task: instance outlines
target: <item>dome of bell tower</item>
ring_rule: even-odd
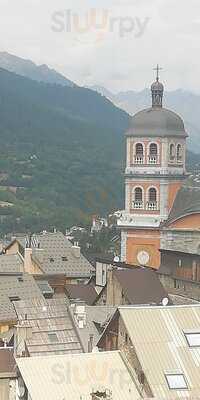
[[[160,69],[158,65],[156,69],[157,73],[156,81],[151,85],[152,103],[152,107],[138,112],[131,118],[129,128],[126,134],[127,136],[140,137],[180,137],[185,138],[188,136],[185,130],[184,122],[179,115],[174,112],[163,107],[163,102],[164,86],[159,80],[159,71]]]

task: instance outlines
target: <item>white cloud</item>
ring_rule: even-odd
[[[0,20],[1,50],[6,50],[22,57],[29,58],[38,63],[45,63],[57,68],[71,79],[81,84],[102,84],[114,90],[140,89],[150,84],[153,78],[152,68],[158,61],[164,68],[162,75],[167,87],[171,89],[182,87],[187,89],[200,91],[200,83],[198,78],[200,66],[199,49],[200,21],[198,20],[200,13],[200,0],[143,0],[78,0],[17,0],[0,0],[1,13]],[[102,30],[96,30],[90,26],[87,33],[78,34],[73,24],[71,33],[64,31],[55,33],[52,29],[52,14],[57,11],[69,10],[79,15],[79,25],[85,26],[87,12],[96,8],[99,23],[102,18],[103,9],[108,10],[109,19]],[[143,34],[136,38],[140,25],[144,23],[146,18],[149,18]],[[110,32],[110,18],[121,18],[121,27],[119,20],[114,23],[113,32]]]

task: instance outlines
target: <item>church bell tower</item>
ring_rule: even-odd
[[[125,181],[125,210],[118,221],[118,225],[121,229],[121,260],[129,264],[147,266],[155,268],[159,268],[160,264],[160,231],[163,222],[167,220],[177,193],[186,177],[187,177],[185,164],[186,142],[187,134],[182,120],[177,114],[163,107],[163,101],[164,87],[159,78],[159,69],[158,65],[156,69],[157,73],[156,80],[151,86],[152,106],[135,114],[131,119],[129,128],[126,134],[126,158]]]

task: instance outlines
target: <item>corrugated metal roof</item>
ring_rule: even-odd
[[[61,298],[59,299],[51,299],[47,300],[33,299],[29,301],[19,301],[14,303],[19,321],[26,321],[26,325],[32,326],[32,337],[26,341],[26,346],[31,357],[33,356],[59,354],[82,353],[82,348],[71,318],[65,299]]]
[[[149,384],[155,397],[172,399],[191,396],[196,396],[200,394],[200,348],[189,348],[184,332],[196,331],[200,332],[200,305],[188,305],[184,306],[154,307],[146,306],[148,307],[119,307],[119,311],[127,330],[140,362],[141,367],[147,378]],[[164,373],[182,373],[185,375],[186,381],[188,382],[189,390],[169,390]]]
[[[132,378],[119,352],[103,352],[101,353],[94,353],[66,356],[58,356],[34,358],[22,358],[16,360],[21,374],[27,387],[32,400],[60,400],[64,399],[77,400],[91,400],[91,394],[93,390],[104,388],[112,392],[112,400],[138,400],[140,397]]]

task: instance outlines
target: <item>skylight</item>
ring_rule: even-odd
[[[193,333],[185,333],[185,336],[188,343],[189,347],[200,347],[200,332],[195,332]]]
[[[169,389],[180,390],[184,389],[188,389],[188,387],[184,374],[165,374],[166,379],[168,384]]]
[[[58,340],[57,334],[55,333],[48,333],[49,340],[52,342],[57,342]]]

